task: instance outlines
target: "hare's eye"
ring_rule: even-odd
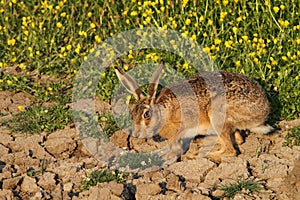
[[[143,119],[150,119],[151,117],[151,110],[150,109],[145,112],[143,117],[145,118]]]

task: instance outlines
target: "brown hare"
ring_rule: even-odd
[[[129,75],[116,68],[115,71],[120,81],[129,92],[133,94],[138,103],[130,107],[130,115],[133,122],[132,137],[143,138],[151,137],[157,134],[162,137],[168,139],[170,145],[161,150],[165,160],[168,159],[173,161],[187,149],[184,145],[184,139],[187,139],[188,143],[197,135],[204,135],[215,131],[219,136],[218,142],[221,146],[220,150],[209,153],[208,157],[212,160],[219,162],[223,156],[236,156],[234,136],[235,131],[244,130],[250,130],[251,132],[265,134],[270,132],[274,129],[265,123],[269,113],[270,106],[266,94],[258,83],[245,75],[232,73],[224,71],[210,72],[204,72],[165,87],[157,94],[157,89],[163,66],[162,62],[156,71],[149,80],[148,95],[144,96],[136,81]]]

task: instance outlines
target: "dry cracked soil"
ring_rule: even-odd
[[[233,158],[224,158],[220,164],[216,164],[205,158],[195,157],[199,143],[195,142],[191,143],[189,151],[182,157],[181,161],[176,162],[168,167],[156,171],[140,173],[130,178],[123,184],[113,182],[99,183],[88,190],[80,191],[81,180],[85,173],[85,169],[94,169],[101,168],[101,164],[90,154],[80,140],[73,126],[68,126],[51,134],[47,133],[28,135],[10,132],[6,127],[0,127],[0,199],[105,199],[144,199],[158,200],[187,199],[215,199],[222,194],[222,190],[214,188],[214,184],[228,185],[241,178],[246,180],[261,181],[265,187],[263,191],[257,192],[244,191],[232,198],[234,199],[300,199],[300,147],[291,148],[282,146],[286,132],[283,128],[294,124],[289,122],[281,122],[283,129],[272,135],[265,135],[249,134],[244,143],[239,146],[241,154]],[[31,97],[22,93],[14,93],[6,91],[0,91],[0,113],[18,113],[17,105],[25,107],[30,105]],[[122,139],[122,132],[117,132],[111,141],[119,146],[128,145],[126,140]],[[132,140],[133,147],[138,148],[141,142]]]

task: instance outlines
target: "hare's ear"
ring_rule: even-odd
[[[158,87],[159,80],[161,75],[162,69],[164,65],[163,61],[162,60],[158,68],[154,73],[150,79],[149,81],[148,94],[148,98],[152,99],[151,100],[150,104],[153,104],[155,99],[157,87]]]
[[[122,84],[130,93],[134,95],[135,99],[139,101],[140,100],[144,98],[145,98],[140,88],[135,80],[129,75],[125,73],[117,67],[115,67],[115,72],[118,78]]]

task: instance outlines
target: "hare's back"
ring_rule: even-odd
[[[164,88],[160,93],[157,100],[157,103],[171,101],[175,99],[186,97],[187,98],[196,95],[200,104],[206,104],[211,101],[214,97],[219,96],[226,96],[226,102],[229,106],[230,104],[234,105],[245,104],[247,103],[253,105],[259,106],[259,105],[263,106],[268,105],[267,97],[264,91],[258,83],[258,82],[244,75],[223,71],[217,71],[215,72],[203,72],[192,76],[187,79],[174,83]]]

